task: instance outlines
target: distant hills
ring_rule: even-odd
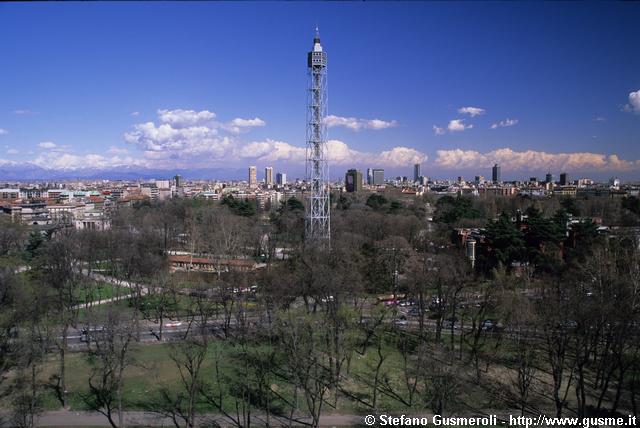
[[[135,166],[122,166],[104,169],[94,168],[54,169],[45,168],[29,162],[6,162],[0,165],[0,180],[11,181],[49,180],[100,179],[116,180],[157,179],[168,179],[178,174],[188,179],[218,179],[222,180],[241,179],[246,179],[247,171],[243,168],[205,168],[183,169],[154,169]]]

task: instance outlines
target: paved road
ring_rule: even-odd
[[[41,414],[37,419],[36,426],[47,427],[60,427],[87,426],[97,427],[110,426],[106,417],[96,412],[58,411],[49,411]],[[125,425],[133,426],[173,427],[174,425],[170,418],[160,416],[151,412],[127,411],[125,415]],[[321,426],[351,426],[364,425],[364,415],[352,415],[328,414],[321,417]],[[199,423],[209,425],[214,420],[221,426],[231,426],[230,420],[216,414],[208,414],[198,418]],[[260,425],[265,425],[265,419],[263,414],[253,414],[251,422]],[[293,426],[301,426],[309,423],[309,418],[304,417],[293,423]],[[10,422],[4,422],[7,415],[0,415],[4,423],[0,423],[0,427],[11,427]],[[289,425],[287,420],[283,419],[279,422],[281,426]],[[278,425],[271,416],[270,425]]]
[[[146,320],[141,320],[140,325],[140,343],[157,343],[170,342],[184,340],[187,334],[192,335],[198,331],[195,324],[190,327],[188,322],[184,321],[168,320],[164,320],[163,335],[163,341],[159,342],[159,324]],[[71,351],[82,351],[86,350],[88,337],[79,329],[71,329],[68,338],[68,345]],[[210,320],[206,325],[210,333],[215,336],[222,338],[223,334],[224,320],[221,318]],[[234,329],[237,323],[236,320],[232,318],[229,323],[229,328]],[[253,322],[257,322],[257,317],[252,317],[247,319]],[[88,334],[100,334],[98,333],[93,331]]]

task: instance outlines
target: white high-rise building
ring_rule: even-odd
[[[170,180],[165,179],[163,180],[155,180],[155,185],[156,183],[157,188],[162,189],[168,189],[171,187],[170,184]]]
[[[273,169],[273,167],[265,167],[265,185],[270,186],[274,184]]]
[[[257,170],[256,166],[250,166],[248,170],[249,177],[248,178],[249,183],[249,187],[253,188],[257,187]]]

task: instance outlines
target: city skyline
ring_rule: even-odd
[[[0,64],[5,75],[0,86],[0,180],[27,174],[78,177],[94,171],[97,175],[116,171],[145,175],[219,175],[210,178],[238,178],[246,175],[247,165],[270,166],[293,177],[304,177],[304,130],[305,78],[303,55],[310,49],[314,26],[318,23],[324,44],[331,53],[330,73],[329,142],[330,178],[340,178],[350,168],[382,168],[393,175],[410,175],[414,164],[422,164],[422,175],[439,178],[485,174],[498,162],[504,180],[564,172],[576,177],[640,179],[640,59],[631,54],[640,41],[640,34],[633,25],[640,15],[638,4],[539,5],[515,4],[458,5],[434,3],[402,4],[279,4],[268,7],[256,4],[199,4],[189,7],[173,4],[128,4],[0,5],[0,35],[10,42],[0,47]],[[455,30],[454,22],[481,36],[472,42]],[[141,17],[153,17],[139,31]],[[169,34],[164,29],[169,22],[175,30]],[[120,32],[111,32],[117,18]]]

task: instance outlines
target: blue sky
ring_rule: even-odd
[[[640,179],[640,3],[478,3],[290,2],[270,3],[234,2],[82,3],[0,3],[0,164],[32,162],[45,168],[62,169],[132,166],[143,168],[238,168],[273,165],[296,176],[304,169],[306,53],[311,48],[314,27],[319,24],[323,47],[328,53],[330,159],[332,175],[339,176],[349,167],[383,167],[393,174],[411,175],[413,162],[422,162],[424,174],[440,177],[487,175],[493,162],[500,162],[506,179],[566,170],[573,174]]]

